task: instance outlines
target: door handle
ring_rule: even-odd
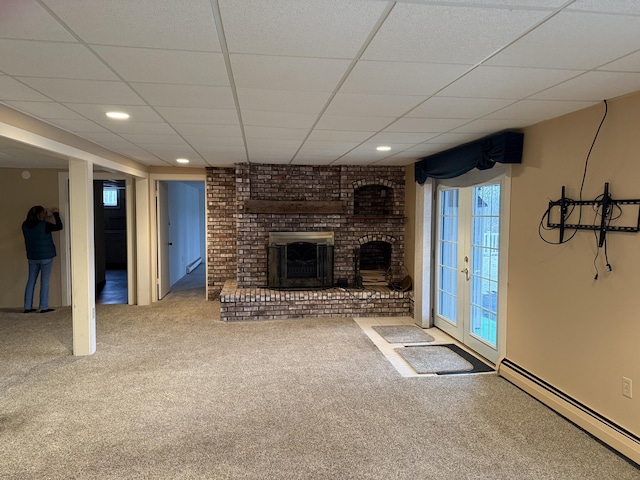
[[[169,242],[168,245],[171,246],[172,246],[172,242]]]
[[[470,280],[469,271],[469,270],[466,266],[462,271],[461,269],[461,273],[465,273],[466,279],[468,281]]]
[[[461,270],[461,273],[465,273],[466,279],[468,282],[470,279],[469,270],[468,266],[469,260],[468,256],[465,256],[464,258],[465,268]]]

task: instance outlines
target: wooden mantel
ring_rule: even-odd
[[[258,200],[246,200],[244,203],[244,212],[256,214],[344,214],[346,211],[345,201],[310,201],[300,200],[290,201]]]

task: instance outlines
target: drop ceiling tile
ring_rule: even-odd
[[[375,61],[359,61],[354,68],[340,89],[341,93],[379,94],[396,95],[413,95],[424,96],[433,94],[469,70],[472,66],[462,65]]]
[[[285,90],[272,90],[253,88],[238,88],[237,91],[239,103],[242,109],[274,111],[297,113],[318,113],[322,110],[330,95],[330,92],[308,92]]]
[[[640,85],[640,73],[610,72],[596,71],[592,71],[549,89],[532,96],[531,99],[550,100],[591,101],[596,102],[622,95],[637,90]]]
[[[106,148],[114,148],[120,146],[128,146],[132,143],[118,135],[113,133],[97,132],[83,132],[81,136],[93,142]]]
[[[361,142],[332,142],[310,141],[306,141],[300,150],[300,154],[322,156],[327,156],[336,157],[344,154],[358,146]]]
[[[381,151],[375,150],[381,143],[370,141],[357,146],[346,155],[352,155],[356,156],[361,154],[364,155],[368,155],[373,161],[393,155],[415,146],[416,143],[385,143],[385,145],[390,146],[392,150],[386,151]]]
[[[145,122],[131,121],[119,122],[108,119],[103,120],[105,121],[98,121],[99,124],[111,131],[118,134],[138,134],[161,135],[175,135],[175,132],[169,124],[157,122]]]
[[[124,82],[109,81],[62,79],[19,77],[20,80],[45,95],[56,101],[66,103],[106,103],[126,105],[140,105],[144,103]]]
[[[3,38],[42,40],[64,42],[75,42],[74,37],[61,25],[40,5],[34,0],[3,0],[0,18],[0,28]]]
[[[386,95],[352,94],[337,93],[325,113],[328,115],[339,115],[360,116],[397,117],[402,115],[425,100],[426,96]]]
[[[190,146],[185,143],[178,145],[172,145],[152,143],[150,144],[139,144],[140,147],[160,158],[169,161],[174,162],[176,158],[194,158],[199,155]]]
[[[488,65],[574,69],[592,69],[637,50],[637,43],[629,42],[629,38],[635,38],[640,28],[640,16],[605,15],[577,12],[561,12],[489,60]]]
[[[167,50],[103,46],[94,46],[95,51],[120,75],[129,82],[141,82],[223,86],[230,85],[222,53]]]
[[[84,79],[91,80],[116,80],[117,78],[108,68],[85,47],[76,43],[56,43],[22,40],[0,39],[0,69],[9,75],[19,76]]]
[[[108,133],[108,130],[92,121],[84,119],[57,119],[49,121],[57,127],[58,127],[70,132],[80,134],[87,132],[95,132]]]
[[[445,146],[454,145],[458,145],[472,141],[476,140],[483,137],[485,135],[474,133],[470,133],[448,132],[449,133],[444,133],[425,142],[425,145],[435,144]]]
[[[45,0],[46,5],[57,15],[87,43],[105,45],[133,46],[201,51],[221,51],[210,0],[138,0],[134,2],[123,0],[113,1],[93,0]]]
[[[438,134],[436,133],[421,133],[399,132],[385,131],[377,134],[368,140],[368,142],[375,142],[386,145],[391,144],[417,144],[428,140]]]
[[[242,113],[242,119],[245,126],[256,126],[286,128],[303,128],[307,129],[311,127],[317,118],[316,114],[293,113],[283,112],[277,112],[250,110],[244,110]]]
[[[254,88],[280,90],[288,90],[318,92],[333,92],[350,64],[349,60],[274,56],[267,56],[232,54],[231,60],[236,86],[240,88]]]
[[[198,124],[219,124],[234,125],[238,124],[237,110],[233,109],[194,108],[170,107],[158,107],[157,110],[165,119],[171,123]]]
[[[221,137],[213,139],[208,136],[186,136],[185,139],[195,150],[209,150],[214,148],[221,149],[245,150],[244,142],[242,137],[235,136],[229,137]]]
[[[367,140],[376,133],[373,131],[367,131],[359,132],[361,131],[338,130],[324,130],[316,129],[309,135],[308,141],[325,142],[354,142],[357,144]]]
[[[160,123],[164,121],[154,110],[147,106],[138,105],[114,104],[97,104],[75,103],[65,103],[66,107],[89,119],[96,121],[111,129],[111,125],[118,129],[120,125],[125,126],[132,122]],[[130,115],[130,119],[127,121],[109,119],[105,114],[110,111],[124,111]]]
[[[368,166],[380,160],[382,160],[387,157],[378,157],[372,156],[362,152],[351,152],[337,159],[331,164],[335,166],[345,165]]]
[[[268,139],[296,140],[301,141],[308,135],[309,130],[305,128],[281,128],[247,125],[245,127],[245,134],[248,140],[250,138],[261,139],[259,138]]]
[[[185,145],[185,142],[183,138],[177,134],[134,134],[124,133],[119,135],[137,145]]]
[[[477,64],[501,47],[515,39],[550,13],[548,9],[521,9],[493,8],[469,6],[398,3],[370,44],[362,58],[368,60],[409,61],[443,63]]]
[[[528,120],[523,120],[519,119],[515,120],[511,119],[483,119],[485,118],[473,121],[457,129],[453,133],[463,133],[478,134],[482,136],[493,134],[505,130],[522,128],[535,122]]]
[[[566,8],[569,10],[577,10],[607,13],[619,13],[623,14],[636,15],[640,14],[640,4],[633,0],[622,1],[618,0],[577,0]]]
[[[319,120],[315,128],[325,130],[340,130],[363,131],[367,132],[372,131],[378,131],[384,128],[396,119],[396,117],[372,116],[338,115],[329,115],[325,114]]]
[[[12,102],[5,102],[11,106],[21,111],[39,118],[50,120],[57,119],[80,120],[82,116],[60,104],[52,102]],[[2,82],[0,78],[0,88],[2,84]]]
[[[504,67],[482,66],[477,68],[439,93],[443,96],[493,98],[510,99],[519,99],[528,96],[579,75],[580,71],[566,70]]]
[[[141,97],[145,99],[150,105],[157,106],[186,107],[217,108],[235,108],[235,104],[232,92],[230,87],[189,85],[177,85],[145,83],[132,83],[131,87],[135,89]]]
[[[50,100],[47,97],[39,93],[27,86],[19,82],[7,75],[0,75],[0,101],[46,101]]]
[[[632,72],[640,73],[640,50],[634,53],[623,57],[610,63],[604,65],[597,70],[609,71]]]
[[[469,98],[436,96],[430,98],[425,102],[407,114],[406,117],[427,118],[451,118],[456,119],[481,117],[513,103],[514,100],[502,99]]]
[[[223,137],[241,137],[242,133],[239,124],[231,125],[192,124],[172,123],[173,128],[185,137],[192,136]]]
[[[557,101],[535,100],[524,100],[515,103],[503,109],[497,111],[484,117],[484,119],[497,120],[527,120],[536,122],[564,115],[596,104],[598,102]]]
[[[372,164],[374,166],[406,166],[411,165],[417,161],[416,155],[407,154],[403,152],[403,153],[396,155],[391,156],[381,160],[377,161]]]
[[[469,119],[457,119],[445,118],[441,119],[431,118],[401,118],[385,129],[387,132],[401,132],[424,133],[441,133],[449,131],[462,125],[469,122]]]
[[[351,58],[358,52],[386,6],[384,2],[374,2],[359,0],[324,0],[320,2],[313,0],[271,0],[267,2],[258,0],[224,0],[219,3],[229,50],[233,52],[306,57]]]
[[[297,140],[270,139],[260,138],[247,138],[247,146],[250,153],[257,150],[262,151],[279,151],[286,152],[292,155],[297,151],[301,144],[301,141]]]

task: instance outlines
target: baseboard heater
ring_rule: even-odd
[[[188,274],[190,273],[194,270],[201,264],[203,258],[199,257],[198,258],[186,266],[186,274]]]
[[[633,461],[640,464],[640,437],[620,426],[523,368],[508,359],[504,359],[499,363],[498,374],[534,397],[558,413]]]

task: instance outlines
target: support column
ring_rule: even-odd
[[[96,351],[95,290],[95,283],[93,187],[93,163],[81,160],[69,159],[69,191],[70,215],[68,228],[70,232],[71,254],[72,311],[73,331],[73,355],[91,355]]]
[[[150,222],[150,180],[147,178],[136,178],[135,183],[136,228],[136,269],[137,305],[147,305],[151,304],[152,294],[152,290],[155,286],[155,279],[152,279],[151,271],[152,253],[155,249],[151,249]]]
[[[429,178],[424,185],[416,184],[415,227],[416,236],[415,243],[414,286],[414,322],[422,328],[429,328],[433,326],[433,317],[431,313],[433,307],[431,294],[433,274],[432,269],[432,226],[434,181]]]

